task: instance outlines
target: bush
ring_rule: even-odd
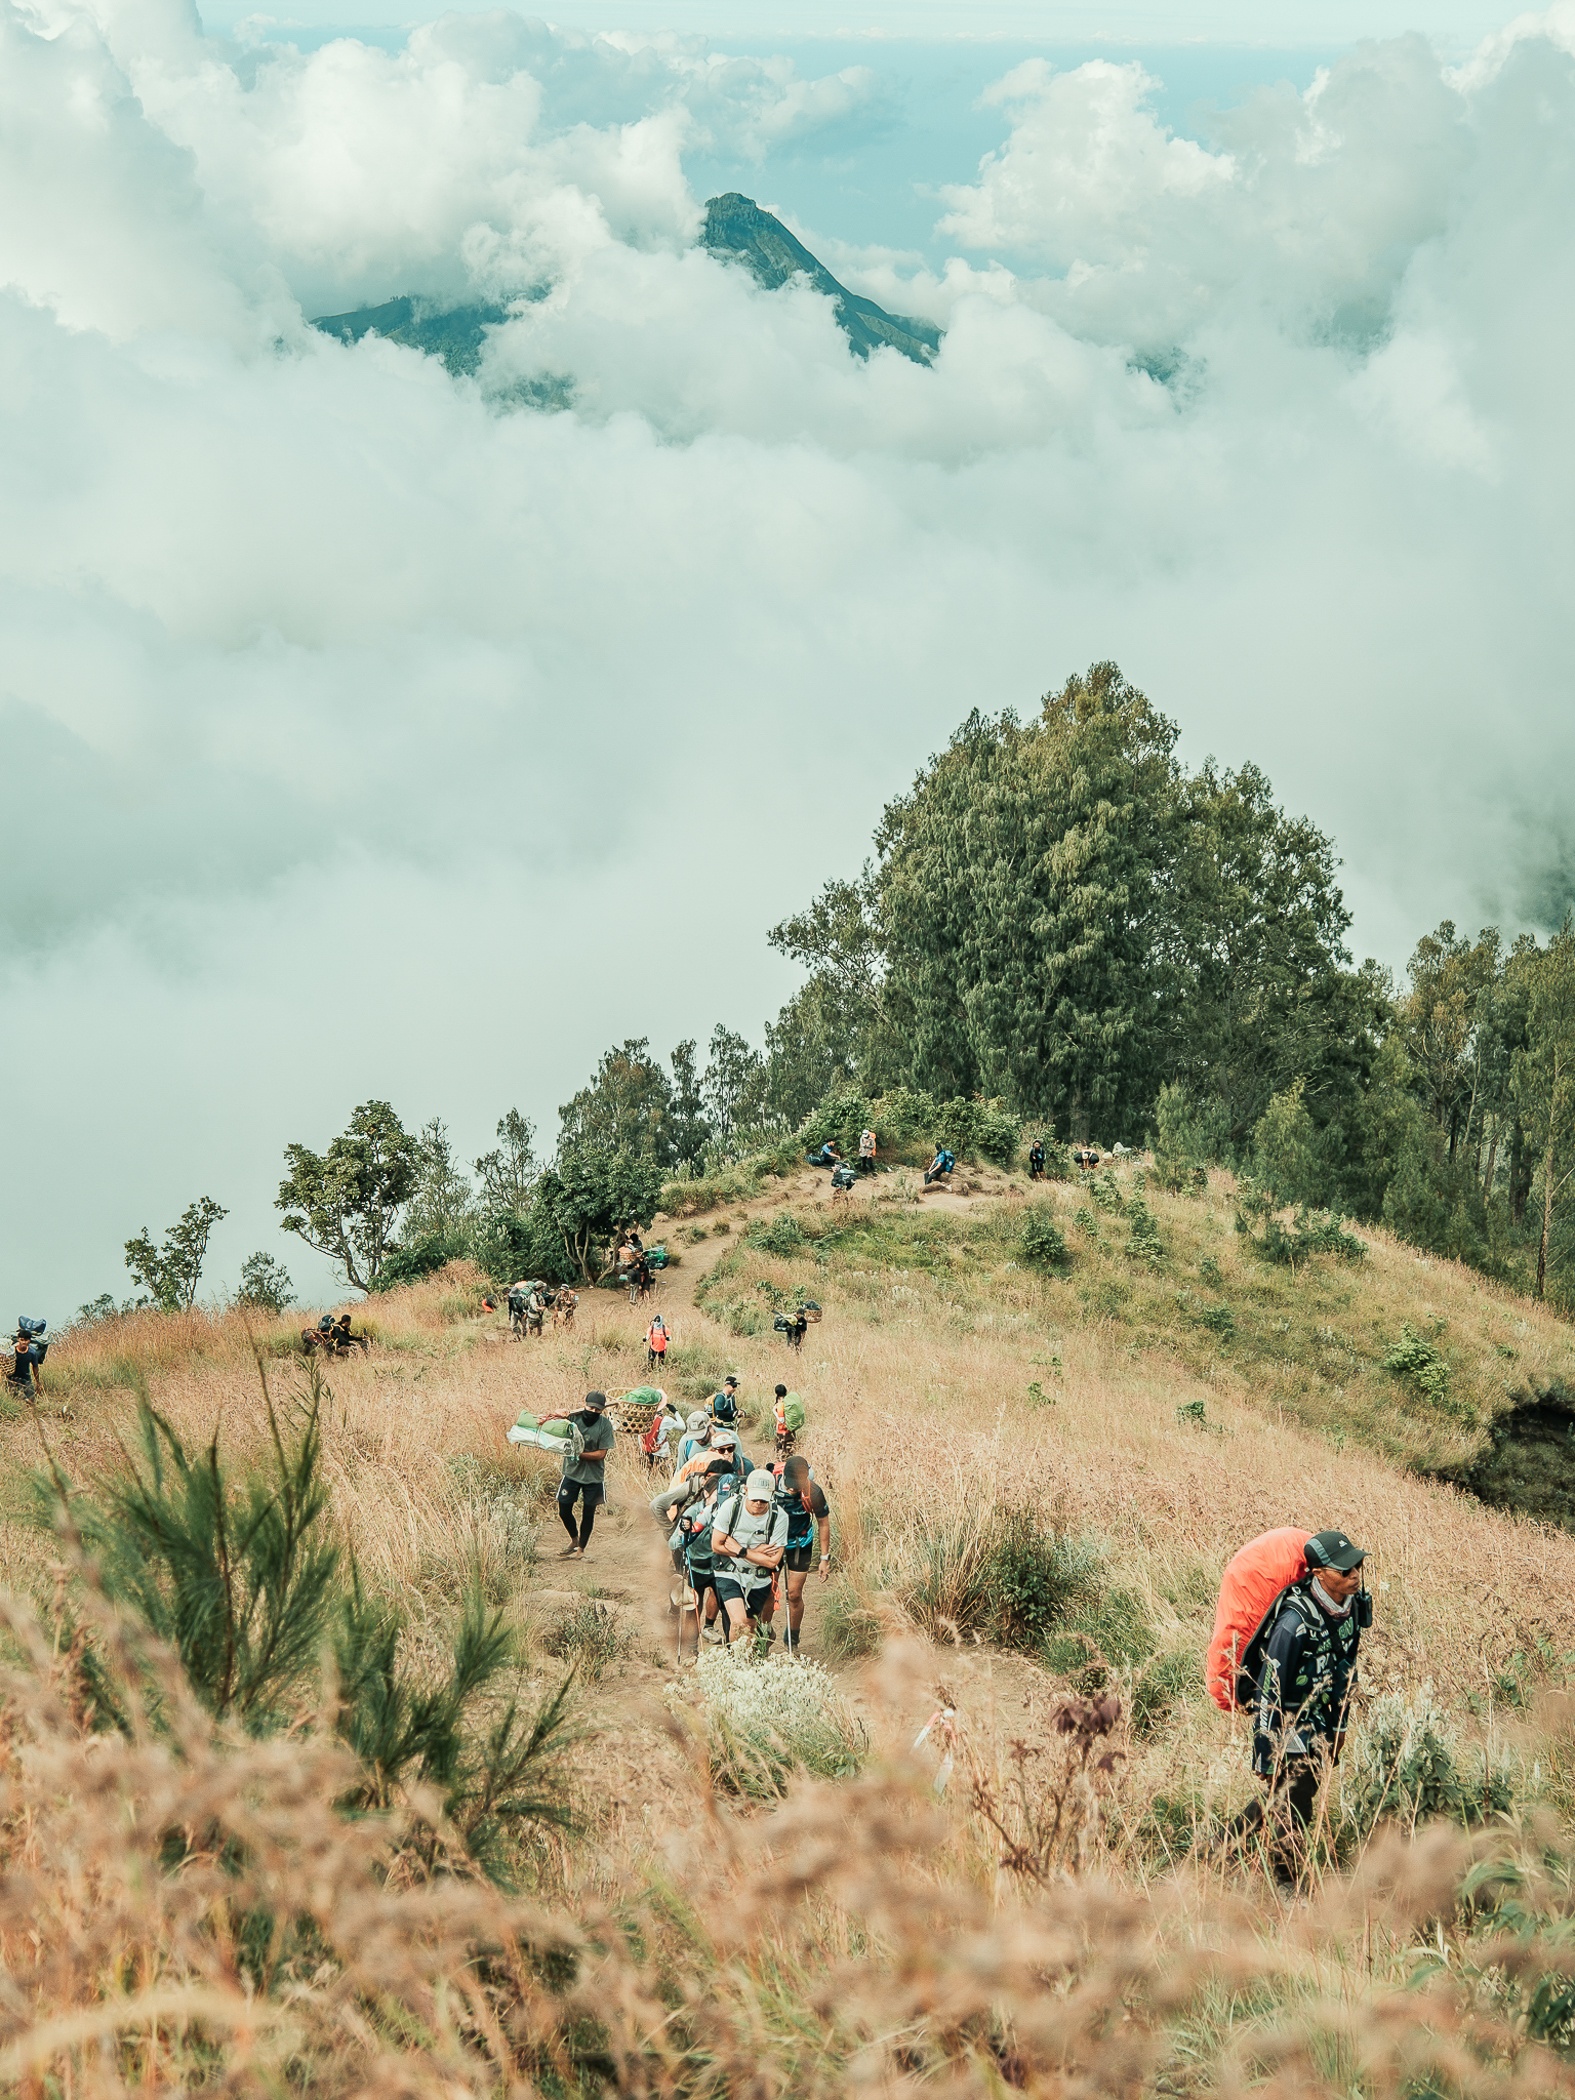
[[[1154,1171],[1161,1187],[1174,1193],[1202,1191],[1207,1186],[1207,1166],[1228,1158],[1228,1113],[1216,1098],[1197,1104],[1182,1085],[1169,1081],[1161,1088],[1155,1110]]]
[[[581,1679],[596,1683],[612,1665],[628,1660],[635,1651],[635,1639],[618,1615],[603,1602],[587,1599],[559,1616],[543,1635],[542,1646],[546,1653],[572,1664]]]
[[[1020,1259],[1031,1266],[1043,1269],[1061,1269],[1069,1264],[1069,1255],[1064,1236],[1049,1205],[1040,1203],[1029,1208],[1018,1238],[1017,1249]]]
[[[713,1782],[722,1788],[760,1801],[779,1797],[799,1773],[836,1780],[857,1773],[867,1752],[867,1738],[823,1666],[811,1661],[769,1658],[753,1662],[739,1643],[701,1652],[694,1677],[700,1697]]]
[[[1447,1398],[1450,1374],[1449,1364],[1433,1343],[1417,1333],[1408,1323],[1402,1326],[1401,1337],[1385,1354],[1381,1361],[1383,1368],[1396,1376],[1409,1380],[1419,1392],[1435,1403],[1443,1403]]]
[[[140,1399],[137,1443],[122,1470],[88,1491],[74,1489],[57,1466],[34,1478],[36,1520],[82,1546],[93,1587],[174,1654],[188,1695],[219,1722],[256,1737],[304,1727],[302,1716],[324,1712],[318,1673],[326,1650],[339,1690],[331,1724],[359,1762],[360,1779],[341,1799],[346,1811],[365,1813],[422,1790],[436,1796],[449,1829],[486,1873],[507,1877],[509,1836],[531,1822],[571,1827],[558,1761],[569,1739],[565,1685],[528,1715],[508,1687],[520,1667],[516,1637],[472,1582],[452,1634],[445,1675],[418,1674],[404,1663],[406,1619],[396,1602],[365,1593],[356,1567],[328,1526],[319,1421],[320,1387],[315,1380],[290,1425],[282,1424],[263,1385],[272,1456],[265,1465],[236,1473],[225,1465],[217,1437],[197,1454],[188,1450],[170,1423]],[[118,1657],[82,1630],[77,1697],[102,1727],[128,1732],[137,1724],[134,1704],[117,1684]],[[410,1864],[433,1868],[441,1845],[437,1825],[418,1816],[402,1842]],[[146,1704],[166,1719],[164,1680],[150,1661]]]
[[[1097,1585],[1100,1561],[1097,1549],[1088,1541],[1050,1531],[1029,1511],[1013,1510],[1004,1515],[984,1565],[987,1629],[1001,1644],[1031,1652],[1040,1649],[1053,1627]]]
[[[1150,1733],[1180,1704],[1186,1703],[1190,1695],[1203,1690],[1203,1678],[1199,1655],[1191,1649],[1176,1649],[1156,1655],[1134,1679],[1129,1712],[1133,1733],[1140,1738]]]
[[[1129,1231],[1127,1250],[1129,1256],[1151,1268],[1158,1268],[1164,1259],[1165,1249],[1156,1220],[1141,1194],[1133,1196],[1128,1209]]]
[[[469,1243],[463,1235],[448,1233],[435,1233],[419,1238],[408,1245],[394,1248],[385,1257],[377,1275],[368,1287],[372,1293],[383,1293],[422,1280],[446,1267],[450,1261],[464,1258],[469,1253]]]
[[[1340,1769],[1338,1836],[1361,1842],[1381,1821],[1400,1821],[1410,1826],[1439,1817],[1471,1826],[1514,1806],[1514,1785],[1504,1764],[1489,1764],[1482,1750],[1464,1756],[1442,1712],[1434,1702],[1431,1685],[1424,1685],[1413,1700],[1393,1691],[1379,1697],[1354,1732]]]
[[[748,1243],[773,1256],[788,1259],[802,1252],[806,1244],[806,1235],[799,1221],[789,1213],[784,1212],[769,1221],[758,1221],[750,1226],[745,1235]]]
[[[849,1661],[863,1659],[878,1652],[882,1641],[882,1623],[880,1617],[845,1580],[831,1587],[818,1613],[820,1645],[832,1660]]]

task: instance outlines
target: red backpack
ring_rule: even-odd
[[[1281,1594],[1306,1571],[1305,1547],[1313,1534],[1293,1526],[1267,1531],[1234,1554],[1223,1574],[1212,1635],[1207,1650],[1206,1681],[1209,1694],[1225,1713],[1250,1704],[1255,1696],[1258,1654],[1274,1608]]]

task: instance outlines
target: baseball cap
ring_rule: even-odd
[[[713,1432],[712,1439],[712,1445],[736,1447],[738,1439],[733,1431],[726,1429],[719,1429]]]
[[[734,1387],[738,1385],[739,1381],[736,1375],[729,1374],[725,1378],[723,1382],[725,1386]]]
[[[583,1404],[584,1408],[594,1411],[606,1410],[607,1398],[604,1392],[598,1391],[589,1391],[585,1396]]]
[[[776,1491],[777,1484],[774,1474],[758,1468],[748,1476],[744,1491],[746,1500],[759,1500],[769,1502],[773,1499]]]
[[[1349,1574],[1360,1566],[1366,1557],[1364,1549],[1354,1543],[1342,1531],[1330,1529],[1317,1534],[1306,1544],[1305,1553],[1309,1565]]]

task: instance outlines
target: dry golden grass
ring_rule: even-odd
[[[924,1259],[744,1255],[714,1301],[805,1285],[827,1308],[798,1361],[769,1333],[739,1336],[686,1301],[709,1262],[730,1256],[740,1233],[691,1245],[661,1301],[676,1334],[670,1389],[736,1369],[755,1403],[780,1375],[806,1399],[806,1449],[835,1510],[839,1583],[897,1634],[884,1664],[843,1674],[883,1751],[867,1780],[807,1791],[765,1825],[719,1806],[663,1719],[660,1670],[642,1659],[590,1696],[592,1841],[562,1861],[554,1932],[585,1951],[573,1985],[546,2002],[530,1962],[503,1961],[499,2046],[454,1999],[431,2049],[433,1967],[465,1968],[444,1919],[417,1906],[399,1927],[416,1951],[389,1987],[415,2025],[368,2041],[340,2009],[363,1986],[339,1924],[325,1924],[333,2039],[301,2008],[319,2091],[551,2091],[542,2066],[594,2010],[609,2032],[604,2079],[627,2093],[880,2093],[1183,2089],[1266,2081],[1275,2091],[1400,2094],[1434,2073],[1462,2095],[1567,2090],[1563,2061],[1530,2044],[1506,1986],[1445,1969],[1425,1993],[1401,1991],[1436,1920],[1448,1949],[1465,1931],[1455,1894],[1470,1851],[1461,1835],[1328,1884],[1319,1910],[1290,1932],[1268,1894],[1223,1866],[1168,1878],[1143,1818],[1157,1798],[1187,1799],[1198,1818],[1248,1792],[1242,1730],[1185,1687],[1163,1727],[1132,1740],[1101,1812],[1106,1874],[1025,1895],[962,1791],[938,1805],[899,1754],[946,1687],[979,1770],[1005,1774],[1004,1746],[1054,1699],[1054,1681],[1030,1658],[913,1639],[901,1598],[936,1536],[1023,1506],[1096,1544],[1109,1581],[1137,1598],[1157,1652],[1201,1659],[1220,1566],[1244,1539],[1276,1523],[1340,1524],[1370,1547],[1379,1615],[1366,1649],[1366,1692],[1434,1686],[1464,1735],[1514,1747],[1562,1785],[1571,1731],[1503,1704],[1523,1657],[1523,1693],[1575,1652],[1575,1542],[1403,1471],[1373,1446],[1400,1441],[1407,1401],[1363,1369],[1342,1449],[1336,1384],[1293,1352],[1276,1374],[1267,1338],[1280,1318],[1361,1340],[1443,1319],[1460,1392],[1564,1371],[1568,1330],[1461,1269],[1418,1259],[1375,1233],[1364,1268],[1268,1278],[1260,1299],[1217,1186],[1207,1204],[1149,1197],[1171,1249],[1167,1274],[1126,1265],[1120,1220],[1105,1220],[1105,1251],[1077,1250],[1079,1190],[1052,1192],[1077,1259],[1062,1282],[1009,1266],[1014,1190],[975,1207],[951,1199]],[[368,1579],[402,1597],[424,1642],[442,1643],[468,1565],[529,1614],[566,1594],[516,1551],[498,1512],[536,1512],[554,1544],[548,1464],[503,1442],[512,1418],[644,1381],[643,1309],[588,1291],[574,1333],[512,1344],[500,1320],[471,1316],[475,1278],[454,1272],[368,1308],[380,1338],[370,1357],[332,1364],[323,1436],[336,1520]],[[37,1420],[5,1427],[15,1466],[36,1455],[40,1433],[80,1479],[113,1464],[134,1410],[133,1371],[183,1434],[245,1451],[263,1436],[252,1335],[236,1316],[178,1323],[137,1318],[56,1346]],[[49,1924],[32,2013],[6,2012],[8,2044],[105,2003],[105,1972],[78,1961],[53,1855],[95,1843],[70,1796],[94,1754],[51,1707],[45,1757],[15,1735],[6,1886],[43,1889]],[[663,1567],[634,1454],[620,1450],[591,1572],[660,1595]],[[1214,1249],[1223,1294],[1265,1324],[1250,1350],[1202,1343],[1175,1300],[1194,1283],[1200,1248]],[[140,1987],[244,1989],[234,1968],[219,1984],[161,1924],[136,1958]],[[0,1537],[5,1582],[48,1605],[51,1547],[13,1520]],[[321,1790],[280,1752],[218,1745],[239,1789]],[[94,2091],[119,2090],[62,2028],[43,2053]],[[795,1204],[812,1227],[829,1215],[804,1183],[726,1215],[735,1225]],[[112,1814],[168,1778],[130,1773],[93,1798]],[[453,1929],[495,1943],[519,1926],[472,1908]],[[251,2032],[256,2089],[284,2074],[261,2025]],[[640,1922],[638,1961],[608,1925],[609,1902]],[[811,1584],[809,1652],[830,1593]],[[1101,1311],[1100,1289],[1119,1280],[1125,1308]],[[354,1869],[371,1902],[376,1846]],[[996,1239],[958,1251],[976,1224]],[[1202,1399],[1206,1427],[1177,1417]]]

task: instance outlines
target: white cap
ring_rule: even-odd
[[[748,1476],[744,1492],[746,1501],[771,1501],[775,1495],[777,1483],[773,1473],[759,1468]]]

